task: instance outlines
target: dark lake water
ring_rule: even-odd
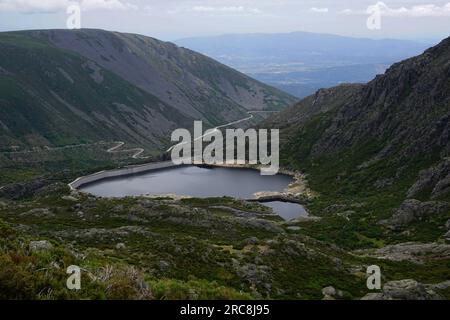
[[[289,221],[295,219],[299,217],[304,217],[308,216],[308,214],[304,207],[296,203],[292,203],[277,201],[270,201],[272,202],[267,202],[261,203],[264,205],[270,207],[280,216],[285,220]]]
[[[135,175],[103,180],[82,187],[81,190],[100,196],[114,197],[133,196],[147,194],[157,195],[172,194],[200,197],[230,196],[237,198],[253,198],[255,193],[261,191],[283,191],[292,182],[292,178],[286,175],[262,176],[259,171],[248,169],[224,168],[207,168],[192,166],[183,166],[144,173]]]
[[[262,191],[283,191],[292,182],[292,178],[286,175],[262,176],[258,170],[229,168],[208,168],[192,166],[183,166],[174,168],[152,171],[146,173],[103,180],[83,186],[80,189],[98,196],[113,197],[135,196],[144,194],[159,195],[173,194],[200,197],[216,197],[227,196],[243,199],[254,198],[254,193]],[[304,211],[303,207],[297,204],[278,202],[263,203],[271,208],[287,220],[303,215]]]

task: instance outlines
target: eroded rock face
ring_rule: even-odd
[[[445,159],[440,163],[436,166],[420,172],[419,177],[415,184],[408,190],[407,196],[411,198],[415,196],[421,192],[426,189],[432,190],[431,195],[432,198],[435,198],[450,191],[450,159]]]
[[[430,215],[437,214],[444,212],[450,208],[449,204],[446,202],[435,201],[423,202],[413,199],[406,199],[402,204],[395,212],[391,218],[378,222],[381,224],[393,229],[395,229],[406,226],[416,221],[420,221]]]
[[[412,279],[403,279],[405,280],[393,281],[387,282],[383,287],[382,292],[378,293],[370,293],[363,297],[362,300],[440,300],[443,298],[438,294],[430,287],[416,281]]]

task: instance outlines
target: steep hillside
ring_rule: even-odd
[[[70,144],[120,140],[155,150],[166,143],[172,130],[179,127],[190,127],[194,119],[202,119],[211,124],[221,124],[226,121],[239,119],[246,115],[247,109],[275,109],[284,107],[294,100],[288,95],[257,82],[202,55],[147,37],[96,30],[53,30],[47,31],[12,32],[0,33],[0,149],[9,150],[13,146],[25,147],[34,146],[60,146]]]
[[[22,34],[13,33],[0,35],[0,125],[1,147],[24,146],[63,145],[102,140],[123,140],[149,146],[159,145],[161,139],[168,129],[175,128],[182,123],[188,124],[190,119],[166,103],[125,81],[109,71],[102,69],[95,63],[77,55],[57,49],[46,43]]]
[[[272,126],[281,126],[292,134],[283,136],[287,139],[285,147],[297,152],[290,159],[297,161],[313,161],[323,156],[329,156],[353,149],[355,153],[351,156],[361,156],[362,148],[371,145],[371,150],[367,150],[367,154],[360,158],[359,168],[368,167],[379,162],[395,158],[397,161],[408,162],[413,158],[420,157],[432,158],[437,161],[450,153],[450,122],[450,38],[437,46],[426,51],[423,55],[395,64],[383,75],[379,76],[366,85],[344,85],[330,89],[319,90],[316,94],[305,99],[296,105],[274,116],[270,121]],[[307,134],[315,134],[311,139],[306,139]],[[296,146],[301,147],[300,153]]]
[[[97,63],[102,67],[111,71],[145,91],[157,97],[161,100],[173,106],[188,116],[209,120],[213,124],[219,124],[226,120],[234,120],[247,110],[281,109],[295,100],[287,94],[258,82],[205,56],[192,51],[178,47],[174,44],[139,35],[88,29],[77,31],[57,30],[33,32],[33,36],[45,38],[57,47],[75,52]]]
[[[346,85],[320,91],[270,119],[265,125],[282,128],[282,162],[286,165],[301,169],[308,173],[311,187],[321,194],[321,203],[316,202],[318,211],[327,214],[326,206],[342,202],[358,202],[361,215],[356,214],[349,220],[360,230],[371,230],[380,238],[382,229],[372,230],[381,218],[389,218],[406,198],[421,200],[400,212],[408,223],[400,227],[411,228],[406,239],[435,239],[443,236],[443,226],[450,215],[447,202],[450,198],[450,177],[448,162],[450,151],[450,37],[419,56],[393,65],[384,75],[378,76],[366,85]],[[413,223],[424,220],[434,226],[429,228],[414,228]],[[390,227],[398,227],[398,217],[381,223]],[[345,237],[356,236],[350,232]],[[421,203],[430,199],[435,202]],[[352,240],[360,242],[361,238]]]

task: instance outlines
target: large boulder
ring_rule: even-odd
[[[335,287],[329,286],[322,289],[323,299],[324,300],[328,300],[343,299],[344,295],[342,291],[334,288]]]
[[[44,251],[51,250],[53,247],[51,243],[49,241],[45,240],[41,240],[39,241],[32,241],[29,243],[29,247],[30,251],[35,252],[40,251]]]

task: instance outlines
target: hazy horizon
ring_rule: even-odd
[[[381,10],[381,24],[379,29],[369,29],[366,24],[369,15],[367,8],[378,3],[372,0],[347,1],[313,0],[299,2],[292,0],[271,1],[267,0],[222,1],[214,0],[174,0],[170,1],[116,0],[82,0],[78,1],[60,0],[0,0],[0,31],[9,31],[39,29],[64,29],[68,18],[67,7],[75,3],[81,3],[81,27],[142,34],[168,41],[174,41],[182,38],[212,36],[231,34],[266,33],[270,34],[300,32],[322,33],[361,38],[382,39],[400,39],[434,43],[450,35],[450,1],[400,0],[379,2]]]

